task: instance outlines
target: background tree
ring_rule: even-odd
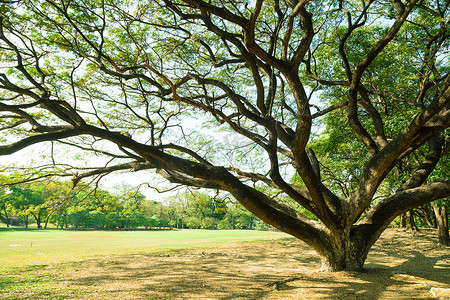
[[[53,181],[46,184],[43,183],[40,188],[42,197],[45,199],[45,203],[47,208],[47,214],[45,222],[44,229],[46,229],[50,220],[54,223],[58,223],[57,220],[66,213],[67,209],[71,202],[71,199],[75,197],[75,191],[73,190],[70,182],[55,182]]]
[[[11,204],[11,197],[9,196],[11,193],[10,189],[6,186],[2,185],[3,182],[6,182],[6,180],[2,175],[0,178],[0,221],[4,223],[9,227],[11,224],[10,215],[9,215]]]
[[[2,187],[0,197],[1,221],[9,226],[11,222],[11,217],[20,216],[26,225],[30,224],[29,215],[33,216],[37,227],[46,229],[49,222],[53,223],[62,228],[72,227],[76,228],[115,229],[119,228],[156,227],[163,227],[165,223],[161,216],[163,209],[162,203],[147,200],[140,192],[132,192],[127,191],[114,194],[96,187],[81,184],[74,190],[71,182],[41,181],[10,185],[14,178],[2,178],[7,185]]]
[[[433,209],[433,211],[436,217],[437,229],[438,227],[439,243],[441,247],[450,246],[449,226],[448,223],[448,197],[447,199],[440,201],[432,202],[431,205]]]
[[[231,203],[227,205],[226,214],[223,220],[218,225],[223,229],[258,229],[262,230],[267,229],[267,224],[260,221],[260,220],[238,203]]]
[[[9,196],[13,210],[15,214],[21,217],[27,229],[30,222],[29,217],[32,216],[35,220],[38,228],[42,228],[41,223],[43,215],[46,213],[45,206],[45,200],[41,197],[39,193],[31,188],[25,185],[18,186],[14,186],[10,188],[11,192],[8,196]]]
[[[213,198],[206,194],[197,192],[192,192],[184,194],[184,199],[186,207],[187,208],[185,221],[187,226],[190,228],[199,228],[206,229],[217,228],[219,222],[223,219],[225,215],[226,207],[224,203],[216,202]]]
[[[443,140],[450,122],[450,81],[448,62],[449,38],[449,4],[444,1],[296,1],[232,1],[170,0],[141,2],[108,0],[95,1],[37,0],[18,6],[1,3],[0,32],[0,120],[6,137],[0,147],[0,155],[7,155],[36,144],[51,141],[48,158],[34,177],[54,175],[53,167],[72,177],[75,184],[87,177],[101,177],[116,171],[155,170],[171,183],[226,191],[260,219],[304,241],[315,249],[321,258],[323,270],[361,269],[371,247],[395,217],[416,207],[450,195],[450,180],[429,177],[441,159]],[[386,179],[403,160],[416,156],[419,163],[387,194]],[[68,162],[67,153],[62,159],[57,154],[71,146],[77,152],[92,152],[97,159]],[[336,150],[333,157],[326,157],[332,151],[322,151],[325,146]],[[333,140],[320,143],[329,134]]]
[[[183,198],[174,197],[170,197],[172,198],[167,199],[167,215],[168,225],[171,227],[178,228],[176,229],[181,229],[185,228],[185,224],[186,214],[187,209],[186,204]]]

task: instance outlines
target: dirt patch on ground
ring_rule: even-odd
[[[366,264],[366,271],[361,273],[344,272],[328,273],[319,272],[319,261],[314,251],[303,243],[294,239],[282,239],[278,240],[224,245],[213,248],[181,251],[152,255],[140,254],[110,257],[102,257],[92,260],[53,266],[45,266],[28,270],[17,270],[18,274],[11,274],[12,278],[23,278],[24,272],[28,272],[28,279],[33,283],[33,278],[40,283],[0,293],[1,299],[266,299],[450,299],[450,248],[438,248],[435,230],[423,230],[413,235],[398,229],[390,229],[385,232],[369,254]]]

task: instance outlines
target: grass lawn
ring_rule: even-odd
[[[263,240],[287,237],[285,233],[247,230],[188,230],[134,231],[84,231],[62,230],[12,229],[0,228],[0,270],[37,265],[51,265],[66,262],[83,260],[97,256],[129,254],[130,253],[162,253],[166,251],[190,248],[207,248],[215,245],[233,242]]]
[[[23,300],[66,299],[86,300],[123,299],[255,299],[268,300],[291,299],[344,299],[348,300],[421,299],[450,299],[450,248],[438,247],[436,229],[424,230],[413,234],[394,228],[386,230],[369,254],[365,272],[345,272],[325,273],[319,272],[317,252],[302,242],[279,232],[186,230],[160,231],[79,231],[0,229],[0,300]]]

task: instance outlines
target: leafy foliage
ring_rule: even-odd
[[[84,178],[100,179],[114,172],[152,170],[173,184],[223,191],[230,194],[258,218],[306,242],[319,252],[326,270],[361,268],[370,248],[382,232],[396,216],[430,202],[450,196],[450,183],[445,175],[430,176],[436,168],[442,168],[449,127],[450,83],[448,62],[449,40],[449,6],[444,0],[412,1],[240,1],[165,0],[161,1],[89,1],[40,0],[7,7],[0,19],[0,127],[5,134],[0,154],[7,155],[39,143],[51,143],[48,153],[25,181],[58,175],[72,177],[76,186]],[[124,209],[109,223],[117,224],[122,212],[131,222],[119,226],[133,226],[143,218]],[[196,212],[206,219],[217,213],[207,200]],[[70,147],[81,159],[68,163],[62,153]],[[215,226],[211,220],[203,222],[193,215],[189,224],[199,227]],[[91,215],[90,206],[69,213]],[[105,211],[91,214],[102,220]],[[141,204],[129,203],[136,208]]]

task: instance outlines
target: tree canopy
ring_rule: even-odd
[[[124,171],[154,170],[172,183],[227,192],[262,220],[308,243],[321,257],[323,270],[361,269],[370,248],[382,232],[396,216],[415,207],[450,195],[450,182],[445,171],[430,176],[435,169],[448,170],[448,127],[450,123],[449,28],[449,2],[441,0],[345,1],[272,0],[241,1],[163,0],[159,1],[73,0],[38,0],[34,1],[0,1],[0,119],[2,133],[0,155],[8,155],[39,143],[50,142],[48,161],[34,167],[33,178],[55,175],[71,176],[75,185],[84,178]],[[74,162],[68,148],[108,159],[82,159]]]

